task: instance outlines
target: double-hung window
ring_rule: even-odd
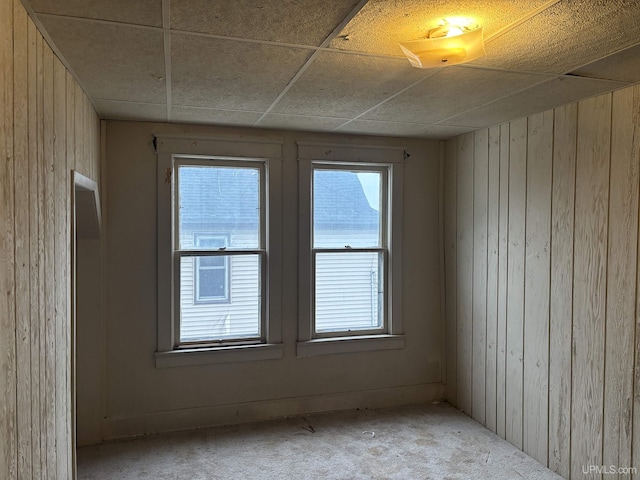
[[[265,234],[264,164],[260,162],[224,160],[220,159],[180,158],[175,161],[174,226],[174,263],[180,277],[175,287],[180,300],[176,305],[177,346],[187,347],[205,344],[239,342],[261,342],[265,317],[262,293],[265,289],[265,269],[266,252],[264,239]]]
[[[279,305],[280,271],[279,234],[280,228],[278,191],[280,179],[280,143],[238,143],[226,140],[161,137],[157,145],[158,153],[158,349],[156,356],[156,366],[179,366],[234,361],[257,360],[281,357]]]
[[[311,190],[312,214],[312,272],[313,330],[315,337],[323,337],[386,332],[387,321],[385,291],[388,252],[387,243],[388,210],[387,205],[389,167],[360,166],[340,164],[314,164]]]
[[[401,235],[402,201],[401,192],[402,158],[397,151],[379,151],[353,161],[349,147],[318,148],[313,145],[301,145],[299,162],[300,180],[300,310],[298,356],[403,347],[404,341],[401,332]],[[329,151],[333,159],[321,158]]]

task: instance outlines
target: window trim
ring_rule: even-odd
[[[313,339],[353,336],[382,335],[388,333],[388,322],[389,316],[387,296],[386,292],[389,285],[388,277],[390,212],[389,181],[391,174],[391,166],[387,164],[355,163],[312,161],[310,167],[309,181],[311,181],[310,200],[311,205],[309,210],[311,217],[311,273],[312,277],[310,285],[312,334]],[[316,318],[316,264],[318,254],[327,253],[357,253],[360,252],[375,252],[382,253],[383,259],[382,277],[384,297],[382,312],[382,324],[379,328],[357,329],[349,330],[317,331]],[[341,248],[317,247],[313,245],[315,233],[314,228],[314,201],[315,183],[314,174],[316,170],[377,172],[381,174],[381,196],[380,229],[377,247],[357,247]]]
[[[157,160],[157,261],[158,265],[157,290],[157,349],[155,355],[156,368],[271,359],[281,358],[283,354],[281,317],[281,182],[282,140],[251,139],[238,135],[207,137],[183,135],[163,135],[155,137]],[[212,158],[234,162],[259,162],[264,164],[264,197],[266,206],[263,210],[265,230],[261,245],[265,252],[263,256],[263,313],[262,336],[260,344],[250,340],[241,344],[208,345],[196,348],[177,348],[175,307],[176,262],[173,253],[174,234],[172,225],[175,163],[180,158],[189,158],[197,161]]]
[[[402,322],[402,218],[403,212],[402,193],[403,164],[406,154],[402,147],[384,147],[356,145],[337,145],[298,142],[299,198],[299,306],[297,356],[302,357],[318,355],[377,350],[403,348],[405,343]],[[312,211],[312,173],[314,164],[327,165],[364,166],[379,167],[384,166],[388,167],[389,196],[387,200],[388,215],[387,262],[385,301],[387,312],[387,325],[385,331],[378,333],[355,331],[342,335],[319,336],[315,334],[314,319],[314,301],[313,297],[314,285]]]

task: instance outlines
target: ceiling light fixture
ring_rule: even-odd
[[[484,43],[482,27],[474,24],[470,20],[461,18],[450,18],[442,21],[440,25],[429,30],[425,38],[417,40],[400,43],[400,47],[409,60],[412,66],[419,68],[432,68],[465,63],[485,55]]]

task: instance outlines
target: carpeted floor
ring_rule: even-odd
[[[559,477],[448,404],[425,405],[379,410],[352,411],[314,415],[140,438],[81,448],[78,452],[78,476],[79,480],[142,479],[231,479],[235,480],[254,479],[438,479],[529,479],[534,480],[555,479]]]

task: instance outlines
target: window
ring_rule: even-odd
[[[264,318],[262,296],[264,281],[265,250],[264,245],[264,164],[250,161],[236,162],[217,159],[198,159],[180,158],[175,161],[176,181],[174,200],[174,254],[180,265],[180,281],[176,283],[177,295],[181,300],[178,306],[178,346],[187,347],[199,343],[249,341],[261,341]],[[227,283],[227,265],[231,265],[230,277]],[[228,239],[229,245],[220,243]]]
[[[180,138],[170,138],[158,143],[158,349],[156,356],[156,366],[170,366],[277,358],[281,357],[279,306],[280,273],[279,258],[279,198],[272,193],[277,190],[280,179],[280,145],[255,143],[249,144],[212,140],[184,141]],[[255,152],[256,156],[229,156],[235,149],[242,154]],[[264,159],[264,152],[277,154]],[[221,149],[225,155],[215,155]]]
[[[312,286],[314,335],[318,337],[342,335],[357,333],[380,333],[386,331],[386,303],[384,298],[387,257],[387,201],[388,167],[312,164],[312,222],[313,236],[312,260],[314,281]]]
[[[401,323],[401,237],[402,202],[401,188],[403,152],[382,150],[359,146],[359,153],[347,146],[324,146],[309,144],[299,145],[300,245],[300,307],[298,356],[393,348],[402,348],[404,344]],[[372,154],[368,157],[360,153],[364,151]]]
[[[217,257],[198,257],[195,259],[196,265],[194,271],[194,304],[213,303],[228,303],[230,298],[229,293],[229,281],[230,277],[229,266],[229,258],[219,256]],[[228,245],[227,237],[220,237],[210,236],[203,234],[196,234],[195,241],[196,247],[214,250],[224,250]]]

